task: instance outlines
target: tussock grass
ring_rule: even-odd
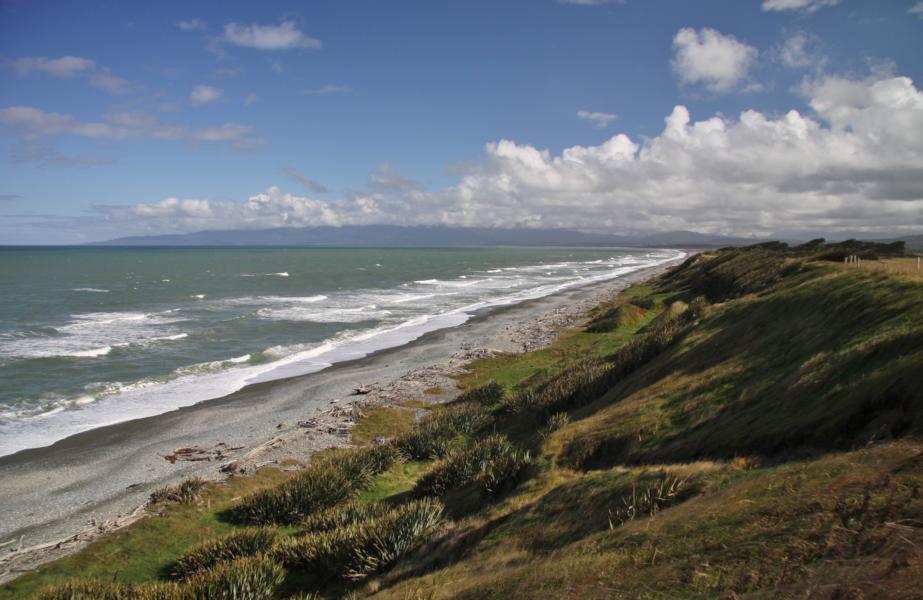
[[[690,304],[685,310],[653,327],[645,334],[637,336],[604,360],[585,361],[574,365],[549,378],[524,388],[506,400],[501,407],[510,415],[531,412],[546,416],[580,407],[594,401],[632,373],[653,359],[686,334],[694,321],[700,316],[704,306],[701,300]]]
[[[353,498],[371,486],[373,476],[383,472],[404,459],[403,453],[393,445],[387,444],[340,453],[312,464],[306,469],[280,485],[260,491],[242,499],[230,512],[230,516],[235,522],[251,524],[297,524],[312,514],[329,508]]]
[[[274,555],[286,565],[308,569],[315,577],[352,580],[363,579],[374,573],[386,570],[398,560],[418,547],[432,534],[442,521],[443,506],[438,501],[431,499],[419,499],[396,507],[380,516],[328,530],[315,532],[286,540],[276,548]]]
[[[275,597],[275,592],[284,579],[285,572],[279,564],[267,558],[259,557],[252,557],[217,563],[213,568],[198,572],[185,581],[182,587],[191,592],[189,598],[202,599],[269,600]]]
[[[219,562],[260,555],[269,552],[279,539],[279,532],[272,528],[263,527],[243,529],[220,538],[203,542],[193,547],[177,560],[173,570],[173,575],[180,579],[186,579],[197,573],[208,569],[214,566]]]
[[[331,531],[338,528],[347,528],[382,517],[388,513],[390,509],[387,505],[381,502],[367,502],[351,501],[339,506],[334,507],[308,517],[303,524],[303,533],[311,533]]]
[[[185,480],[174,486],[163,487],[156,490],[150,495],[150,502],[153,504],[171,502],[189,504],[193,504],[199,500],[201,492],[207,483],[203,478],[196,477]]]
[[[470,389],[460,394],[456,401],[458,403],[465,403],[469,402],[486,406],[491,406],[502,400],[505,394],[505,391],[502,385],[495,381],[492,381]]]
[[[468,448],[455,452],[439,463],[428,473],[419,479],[414,489],[414,493],[419,496],[443,496],[451,490],[476,481],[484,492],[491,494],[513,487],[524,466],[530,462],[530,454],[517,448],[503,435],[491,435],[477,442]]]
[[[570,423],[569,415],[565,412],[559,412],[551,415],[546,419],[545,424],[538,432],[539,437],[544,440],[554,432],[566,426]]]
[[[484,407],[471,403],[466,403],[449,406],[433,411],[416,424],[411,431],[399,437],[394,442],[395,446],[412,458],[419,460],[427,460],[447,456],[457,436],[471,434],[487,424],[490,420],[490,414]]]
[[[46,589],[35,596],[35,600],[189,600],[222,599],[245,600],[269,600],[273,598],[285,575],[284,571],[279,564],[264,558],[242,558],[233,561],[217,563],[213,568],[198,572],[182,583],[158,582],[135,585],[91,580],[72,580]]]

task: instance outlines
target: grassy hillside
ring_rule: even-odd
[[[193,543],[188,518],[173,525],[181,541],[148,552],[156,567],[122,573],[110,561],[155,522],[167,536],[169,515],[191,511],[211,528],[204,538],[256,524],[278,528],[269,546],[195,555],[202,564],[256,554],[287,569],[282,584],[263,585],[271,569],[238,568],[243,598],[264,598],[316,592],[320,597],[429,598],[920,598],[923,558],[923,280],[887,270],[850,269],[842,257],[859,254],[867,260],[900,256],[901,246],[852,242],[830,246],[818,241],[794,249],[777,243],[698,254],[656,281],[636,287],[597,308],[586,330],[567,332],[550,349],[477,361],[459,383],[466,391],[454,405],[434,409],[411,429],[401,411],[372,412],[360,426],[357,441],[370,440],[399,421],[403,432],[385,448],[351,451],[310,466],[304,475],[266,474],[250,487],[264,490],[240,499],[223,490],[218,510],[205,500],[143,523],[0,589],[0,597],[25,597],[40,587],[79,573],[127,583],[169,578],[171,564]],[[191,581],[171,584],[170,596],[150,586],[121,591],[130,598],[193,597],[203,583]],[[131,560],[143,561],[146,550],[134,543]],[[75,597],[73,588],[49,597]]]

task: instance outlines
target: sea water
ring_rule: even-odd
[[[158,414],[234,392],[248,384],[318,371],[332,364],[412,341],[426,332],[463,323],[478,310],[519,302],[571,287],[619,276],[681,256],[676,250],[588,248],[369,249],[293,248],[67,248],[0,248],[0,455],[47,445],[75,433],[126,420]]]

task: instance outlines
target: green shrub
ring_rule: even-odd
[[[171,582],[156,582],[137,585],[124,584],[94,580],[71,580],[49,587],[33,596],[33,600],[198,600],[188,589]]]
[[[505,392],[503,386],[495,381],[491,381],[487,383],[471,389],[461,394],[457,399],[458,403],[470,402],[481,405],[488,406],[495,404],[503,399]]]
[[[694,492],[686,481],[675,477],[663,476],[641,487],[633,486],[631,494],[621,498],[621,505],[614,510],[610,510],[609,524],[611,528],[640,517],[653,517],[661,510],[678,503],[689,497]]]
[[[70,580],[44,589],[34,596],[34,600],[123,600],[131,598],[131,589],[123,585],[93,580]]]
[[[380,502],[363,502],[351,501],[342,505],[334,507],[312,515],[307,518],[304,523],[304,533],[309,533],[329,531],[342,527],[346,527],[377,519],[388,513],[390,507]]]
[[[320,531],[285,540],[277,546],[273,556],[287,565],[308,569],[312,574],[326,578],[361,579],[373,573],[385,570],[402,557],[423,543],[441,522],[443,507],[439,502],[431,499],[422,499],[398,506],[380,517],[361,524],[351,524],[326,531]]]
[[[195,573],[213,567],[217,562],[232,560],[243,557],[251,557],[267,553],[277,542],[279,535],[276,529],[265,527],[246,529],[232,533],[224,537],[203,542],[193,547],[177,560],[174,566],[173,575],[179,578],[187,578]]]
[[[413,491],[419,496],[443,496],[449,491],[474,481],[479,481],[485,492],[492,493],[498,490],[504,480],[513,483],[520,470],[528,461],[528,454],[520,451],[503,435],[491,435],[476,443],[467,449],[455,452],[418,480]]]
[[[195,503],[199,498],[202,490],[207,482],[199,477],[194,477],[183,481],[178,485],[163,487],[155,490],[150,497],[150,502],[154,504],[166,502],[172,502],[188,504]]]
[[[196,573],[189,578],[182,587],[189,592],[189,598],[207,600],[269,600],[275,597],[275,592],[284,579],[285,571],[277,562],[263,557],[248,557],[225,562],[220,562],[210,569]]]
[[[229,513],[235,522],[254,524],[294,524],[300,522],[310,515],[351,499],[370,486],[373,477],[405,459],[404,453],[396,446],[385,444],[337,453],[334,457],[319,460],[297,475],[274,487],[256,492],[244,498]]]
[[[354,560],[344,573],[347,579],[357,580],[388,569],[404,556],[416,549],[435,531],[442,521],[443,505],[432,499],[421,499],[401,505],[382,518],[365,528],[353,553]]]
[[[515,449],[511,451],[503,452],[491,458],[477,475],[477,481],[482,491],[487,494],[494,495],[506,491],[515,487],[524,468],[531,463],[531,457],[528,451]]]
[[[550,436],[553,432],[566,426],[570,423],[569,415],[565,412],[558,412],[549,416],[544,425],[538,432],[541,439],[545,439]]]
[[[646,295],[644,296],[640,296],[630,299],[629,303],[634,305],[645,310],[650,310],[654,308],[656,304],[655,300],[652,296]]]
[[[292,524],[300,522],[312,513],[326,509],[353,498],[371,484],[372,472],[368,465],[357,459],[349,459],[336,462],[327,460],[315,463],[281,484],[246,496],[231,510],[230,516],[235,522],[255,524]]]
[[[490,415],[484,407],[473,403],[467,403],[447,407],[434,411],[414,426],[412,430],[395,440],[395,446],[412,458],[422,460],[445,457],[451,449],[453,441],[460,435],[472,433],[489,423]]]

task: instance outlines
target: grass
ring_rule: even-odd
[[[398,436],[409,431],[415,419],[415,415],[413,411],[400,408],[384,407],[370,407],[361,409],[361,414],[352,431],[352,442],[358,446],[369,444],[377,438],[389,438]]]
[[[523,354],[500,354],[493,357],[472,362],[467,371],[457,378],[463,387],[469,388],[491,381],[496,381],[509,391],[513,391],[524,382],[553,374],[576,361],[603,357],[613,352],[628,341],[640,330],[656,317],[664,299],[670,295],[666,293],[654,294],[650,286],[638,285],[620,295],[615,301],[604,303],[596,310],[597,317],[615,309],[628,299],[648,297],[656,302],[651,309],[636,308],[640,311],[637,317],[607,331],[596,333],[579,330],[565,330],[555,343],[547,348]]]
[[[391,461],[383,447],[361,460],[375,471],[330,511],[307,521],[325,524],[291,555],[284,593],[317,591],[329,598],[761,598],[917,598],[923,558],[923,282],[899,274],[841,267],[844,253],[894,260],[897,246],[854,243],[831,245],[814,242],[795,248],[773,243],[696,255],[654,283],[634,287],[593,311],[588,329],[568,331],[546,350],[476,361],[460,380],[466,402],[434,406],[422,399],[399,409],[373,409],[359,420],[357,441],[392,435],[398,419],[407,427],[394,443],[416,460]],[[145,520],[35,574],[0,589],[0,597],[19,597],[45,583],[78,572],[110,579],[121,556],[128,560],[129,576],[119,572],[118,581],[156,580],[193,543],[238,530],[215,515],[232,503],[210,484],[196,504],[164,504],[164,516]],[[414,515],[413,495],[435,483],[446,510],[427,509],[405,522],[386,515]],[[353,451],[326,452],[324,460],[350,464]],[[164,525],[132,546],[131,537],[158,520]],[[279,485],[287,476],[266,471],[261,485]],[[491,470],[490,491],[504,491],[488,498],[480,481]],[[528,452],[529,466],[500,459]],[[285,547],[303,538],[282,529]],[[482,452],[498,439],[507,452]],[[510,401],[532,394],[518,411]],[[414,408],[431,408],[416,424]]]
[[[235,526],[222,520],[219,514],[234,504],[233,499],[262,488],[276,484],[289,478],[291,474],[270,468],[264,468],[253,476],[229,478],[224,484],[210,483],[201,492],[201,497],[197,504],[168,504],[159,509],[159,515],[145,518],[128,527],[103,537],[74,554],[42,566],[0,587],[0,599],[28,598],[47,585],[64,581],[75,576],[127,583],[140,583],[161,578],[168,575],[175,561],[192,545],[235,531]]]

